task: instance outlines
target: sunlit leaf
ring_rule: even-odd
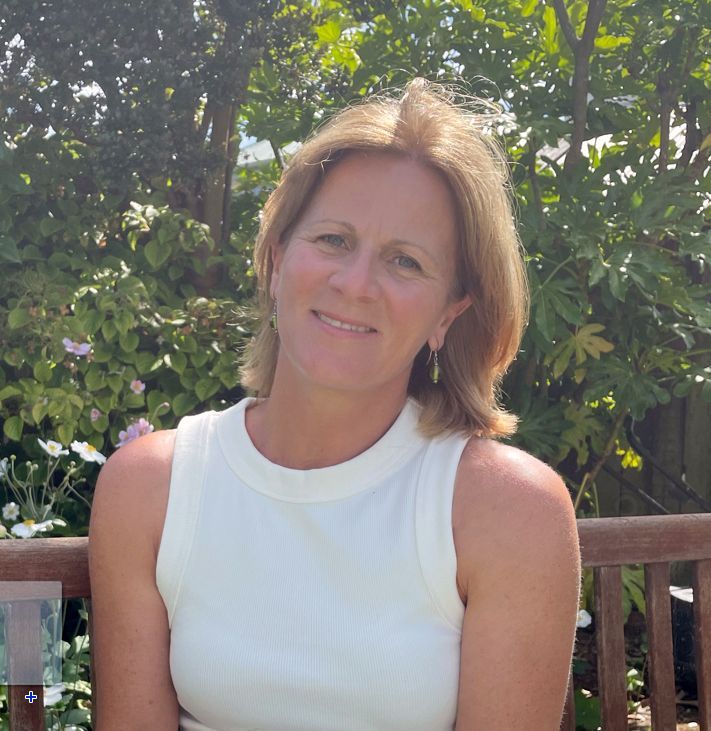
[[[538,0],[525,0],[521,8],[521,13],[522,17],[527,17],[531,15],[534,11],[538,3]]]
[[[624,36],[603,35],[601,36],[597,36],[594,43],[595,47],[602,50],[610,50],[618,48],[618,47],[627,45],[631,43],[631,38]]]
[[[558,51],[557,32],[558,26],[556,14],[554,8],[547,4],[543,12],[544,27],[543,30],[543,43],[544,49],[548,55],[552,55]]]

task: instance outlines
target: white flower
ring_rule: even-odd
[[[11,532],[16,536],[22,538],[32,538],[36,533],[54,529],[53,528],[53,520],[48,520],[37,524],[33,519],[29,519],[19,523],[18,523],[11,528]]]
[[[7,534],[7,530],[5,526],[1,524],[0,525],[0,539],[5,538],[5,537]]]
[[[46,443],[42,440],[38,438],[39,445],[51,456],[56,457],[69,454],[69,451],[64,449],[62,444],[51,440],[48,440]]]
[[[584,628],[589,626],[592,622],[592,618],[590,614],[584,609],[580,609],[577,614],[576,627],[580,628]]]
[[[8,459],[7,457],[0,460],[0,480],[7,477],[8,473]]]
[[[44,707],[54,705],[62,700],[62,694],[66,689],[65,683],[58,683],[44,690]]]
[[[142,381],[138,379],[133,379],[130,384],[130,390],[135,394],[139,394],[145,391],[146,386]]]
[[[20,514],[19,507],[15,502],[10,502],[5,505],[2,510],[3,519],[7,521],[13,521],[17,519]]]
[[[102,464],[106,461],[106,457],[102,454],[93,446],[85,442],[74,441],[71,445],[71,449],[80,455],[86,462],[95,462]]]

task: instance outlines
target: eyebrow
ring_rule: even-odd
[[[402,246],[408,246],[416,248],[422,252],[432,263],[436,263],[436,259],[430,251],[420,244],[405,239],[395,238],[396,239],[391,239],[389,243]],[[320,219],[309,225],[317,225],[325,223],[330,223],[337,224],[343,227],[352,234],[357,233],[355,228],[350,222],[334,219]]]

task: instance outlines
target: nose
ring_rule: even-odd
[[[357,250],[350,252],[349,255],[339,260],[336,271],[330,276],[329,283],[342,294],[346,297],[356,300],[376,300],[380,294],[380,286],[377,275],[377,253],[368,251],[361,245]]]

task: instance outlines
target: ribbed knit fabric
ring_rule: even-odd
[[[297,470],[273,464],[256,449],[245,427],[245,410],[254,399],[246,398],[226,410],[184,417],[177,428],[168,505],[156,566],[156,582],[166,606],[171,630],[170,668],[180,707],[180,731],[452,731],[455,725],[463,606],[456,588],[456,561],[451,518],[455,473],[467,438],[455,435],[426,441],[416,430],[420,406],[410,398],[392,426],[370,449],[343,463],[319,469]]]

